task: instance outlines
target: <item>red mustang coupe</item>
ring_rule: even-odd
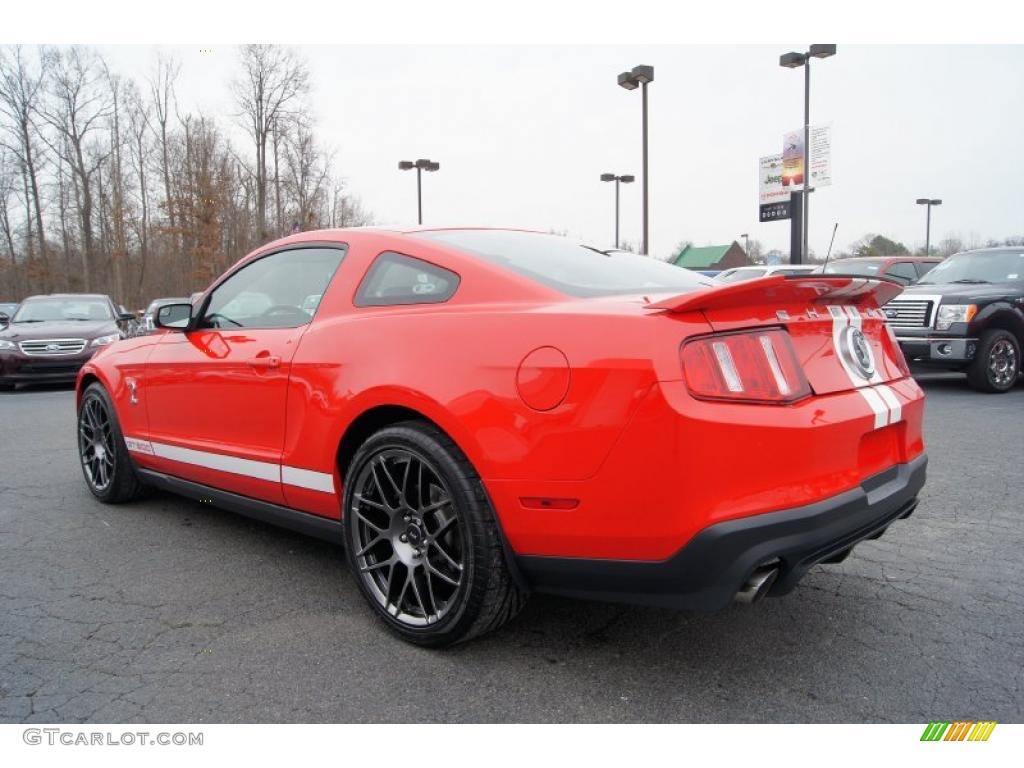
[[[529,591],[700,610],[787,593],[816,562],[836,562],[913,511],[926,473],[922,437],[923,398],[878,308],[902,290],[889,280],[821,275],[782,276],[720,286],[684,269],[628,254],[606,253],[557,236],[506,229],[335,230],[304,233],[269,244],[241,260],[194,302],[161,307],[153,335],[123,340],[97,353],[78,378],[78,439],[85,479],[96,498],[113,503],[136,499],[150,487],[163,488],[345,544],[350,569],[368,602],[390,628],[411,642],[440,647],[499,627],[520,609]]]

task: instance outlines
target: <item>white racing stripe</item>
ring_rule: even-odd
[[[877,368],[867,380],[851,368],[841,350],[842,337],[844,329],[851,326],[861,330],[863,318],[857,307],[849,305],[845,306],[829,305],[828,310],[833,320],[833,342],[835,354],[852,385],[862,396],[874,415],[874,429],[899,422],[902,417],[902,410],[898,396],[883,380]]]
[[[267,462],[258,461],[143,440],[125,436],[125,443],[129,451],[146,454],[191,465],[219,471],[326,493],[335,493],[333,475],[307,469]]]
[[[281,480],[284,484],[316,491],[333,494],[335,491],[333,475],[301,468],[281,465]]]

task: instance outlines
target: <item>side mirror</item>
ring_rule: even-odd
[[[171,330],[185,330],[188,326],[192,317],[192,305],[185,303],[176,303],[162,306],[158,309],[154,317],[154,326],[158,328],[163,328]]]
[[[6,313],[0,312],[0,328],[5,328],[9,325],[10,317]]]
[[[118,313],[118,321],[123,322],[130,322],[136,319],[134,314],[125,312]]]

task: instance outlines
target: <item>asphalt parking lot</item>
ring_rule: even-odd
[[[341,549],[167,494],[133,506],[106,507],[93,500],[81,478],[74,441],[73,393],[68,389],[31,389],[0,396],[0,722],[98,722],[603,721],[738,722],[783,721],[925,722],[938,719],[1021,721],[1024,717],[1024,385],[1004,397],[972,393],[957,375],[934,374],[921,378],[929,397],[926,429],[931,471],[919,510],[878,541],[863,543],[844,564],[815,568],[793,594],[709,616],[534,597],[521,615],[501,632],[445,652],[407,646],[379,627],[346,573]]]

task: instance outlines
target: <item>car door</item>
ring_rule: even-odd
[[[179,477],[262,500],[283,504],[280,465],[285,429],[286,400],[291,362],[300,339],[316,313],[315,297],[323,294],[345,253],[345,247],[300,247],[275,252],[250,262],[220,281],[199,308],[188,332],[166,332],[155,346],[137,391],[146,404],[152,452],[147,464]]]

